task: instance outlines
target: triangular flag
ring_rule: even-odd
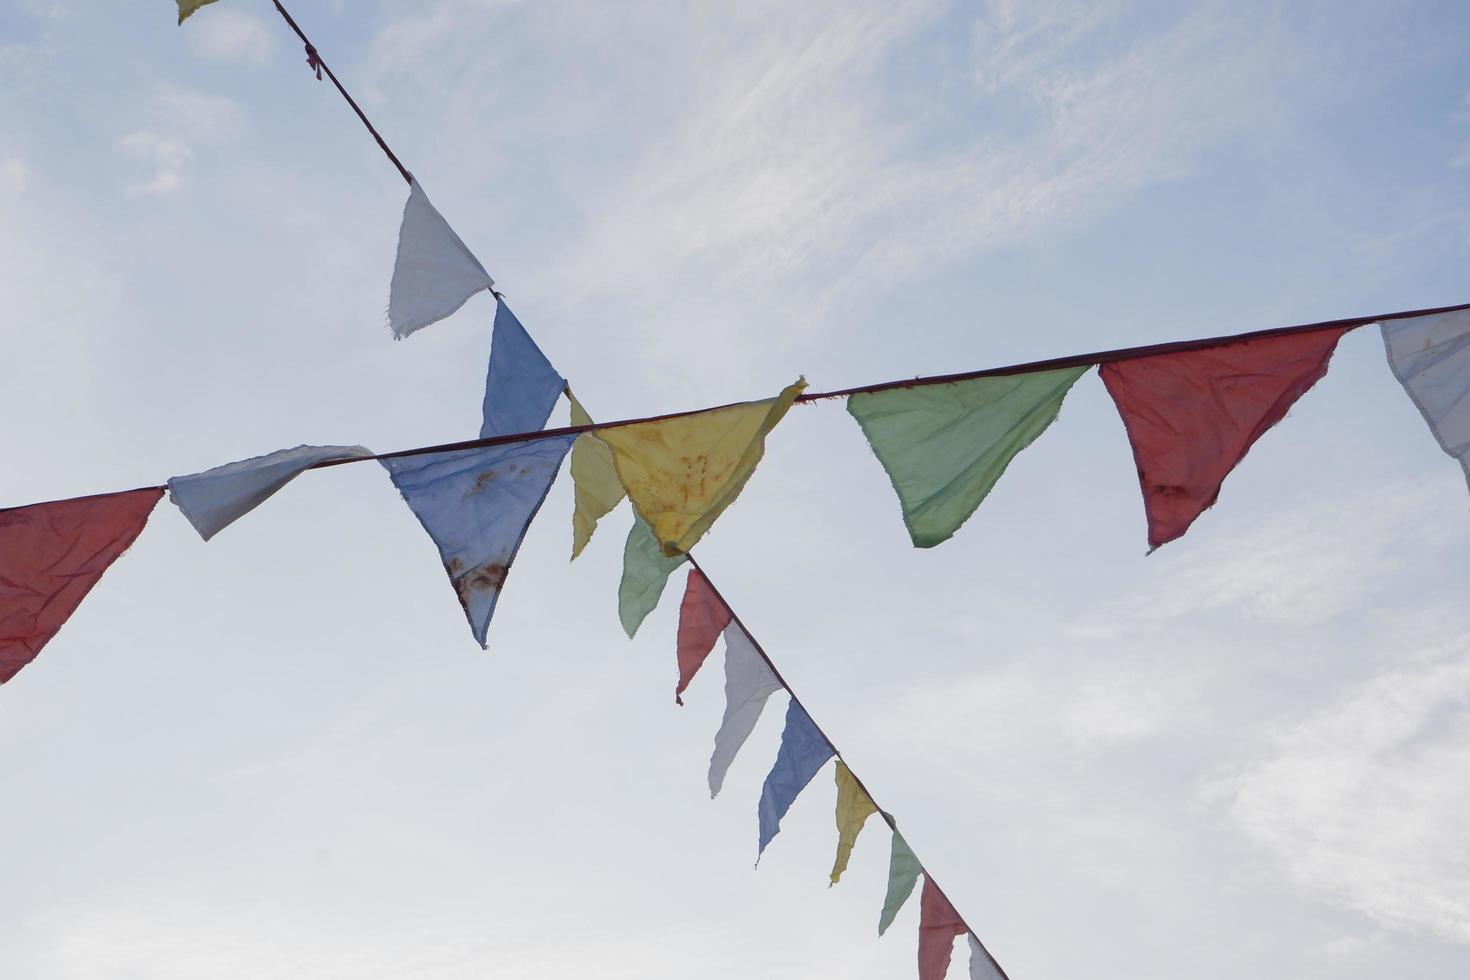
[[[1081,367],[855,394],[848,398],[848,412],[857,420],[900,499],[904,520],[915,547],[931,547],[948,539],[973,514],[1017,454],[1029,445],[1055,420],[1068,390],[1090,367]]]
[[[968,933],[968,942],[970,950],[969,975],[970,980],[1008,980],[1007,976],[987,950],[973,933]]]
[[[623,572],[619,587],[619,619],[628,637],[632,639],[646,616],[656,607],[669,578],[676,569],[688,559],[683,553],[669,558],[663,554],[653,533],[636,514],[625,545]]]
[[[1390,368],[1420,411],[1442,449],[1460,462],[1470,483],[1470,311],[1456,311],[1414,318],[1382,321],[1381,327]]]
[[[708,781],[712,799],[718,795],[729,767],[754,728],[769,697],[783,686],[754,646],[753,642],[738,624],[732,622],[724,631],[726,645],[725,682],[726,705],[721,725],[715,737],[715,744],[710,763]]]
[[[611,449],[593,432],[580,434],[572,447],[570,468],[574,483],[575,507],[573,518],[574,537],[572,555],[573,560],[582,552],[597,527],[598,521],[621,502],[625,494],[615,468]],[[571,404],[571,425],[576,426],[592,425],[592,419],[568,388],[568,397]]]
[[[215,2],[215,0],[177,0],[178,14],[178,24],[182,24],[185,20],[200,8],[211,3]]]
[[[758,807],[759,829],[759,856],[779,831],[780,822],[796,798],[820,769],[834,754],[834,750],[798,702],[793,697],[789,704],[781,741],[776,760],[763,785]]]
[[[832,885],[836,884],[847,867],[856,840],[868,817],[877,811],[877,807],[843,761],[839,759],[835,768],[837,789],[836,818],[838,841],[835,861],[829,876]]]
[[[1130,439],[1144,497],[1151,550],[1181,536],[1203,511],[1215,503],[1223,480],[1263,434],[1283,418],[1294,402],[1324,376],[1337,342],[1347,328],[1332,328],[1228,343],[1209,348],[1154,355],[1104,364],[1099,372],[1122,417]]]
[[[229,463],[195,474],[170,478],[168,485],[171,500],[183,513],[206,542],[224,528],[258,506],[304,471],[319,463],[335,459],[371,457],[371,451],[361,446],[303,446]]]
[[[601,429],[598,436],[611,447],[619,478],[638,512],[651,527],[665,555],[686,553],[739,494],[763,455],[765,438],[806,386],[801,379],[775,398],[723,407],[685,416]]]
[[[419,183],[414,180],[404,209],[394,269],[390,288],[389,321],[395,338],[400,339],[457,311],[477,291],[493,288],[494,282],[478,260],[430,202]]]
[[[918,960],[919,980],[944,980],[952,957],[954,938],[967,933],[967,928],[948,900],[926,874],[921,896],[921,913],[919,929]]]
[[[483,403],[483,419],[480,435],[482,439],[511,434],[538,431],[544,426],[566,384],[502,298],[498,303],[492,334],[492,344]]]
[[[485,648],[487,630],[505,580],[524,535],[546,495],[571,444],[572,436],[555,436],[524,443],[393,458],[380,460],[408,505],[434,541],[477,641]]]
[[[681,695],[712,649],[716,641],[732,620],[732,613],[715,593],[705,577],[698,569],[691,569],[688,575],[685,593],[681,603],[678,628],[676,657],[680,675],[676,688],[676,702],[682,704]]]
[[[879,936],[883,935],[909,897],[923,868],[900,832],[895,828],[892,835],[889,875],[883,908],[880,915]]]
[[[34,659],[63,625],[108,568],[135,540],[164,491],[160,488],[149,488],[0,510],[0,685],[7,681]]]

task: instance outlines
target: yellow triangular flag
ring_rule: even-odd
[[[845,763],[839,760],[836,767],[836,780],[838,791],[836,810],[836,820],[839,836],[835,861],[830,876],[831,884],[835,885],[846,868],[857,837],[868,817],[877,811],[877,806],[864,791]]]
[[[214,0],[177,0],[178,12],[178,23],[181,24],[191,15],[201,7],[216,1]]]
[[[617,474],[635,508],[652,529],[665,556],[686,553],[740,493],[763,454],[765,437],[784,415],[807,384],[801,378],[775,398],[723,407],[691,415],[599,430],[600,439],[612,448]]]
[[[625,493],[614,466],[612,450],[594,432],[581,434],[575,441],[571,453],[570,471],[574,482],[575,507],[573,517],[574,538],[572,560],[579,556],[596,529],[600,519],[620,503]],[[571,407],[571,425],[576,426],[592,424],[592,420],[568,387],[567,392]]]

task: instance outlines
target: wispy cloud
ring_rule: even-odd
[[[166,137],[151,131],[136,131],[121,138],[116,145],[117,150],[128,158],[142,163],[151,169],[151,175],[144,179],[130,182],[125,189],[129,196],[164,195],[174,193],[183,186],[185,165],[193,158],[193,152],[188,145],[177,139]]]
[[[189,22],[186,34],[191,50],[198,56],[207,60],[230,64],[259,65],[269,60],[276,48],[276,35],[258,15],[220,5],[197,16]]]
[[[228,143],[239,138],[244,130],[244,114],[239,105],[231,99],[175,89],[163,89],[150,101],[147,114],[150,124],[121,138],[115,146],[126,158],[144,164],[151,169],[151,176],[130,182],[125,189],[129,196],[173,194],[185,185],[187,165],[195,158],[195,145]]]

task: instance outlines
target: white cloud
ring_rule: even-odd
[[[149,195],[166,195],[175,192],[184,184],[184,165],[193,158],[192,150],[184,142],[149,131],[138,131],[121,138],[116,145],[117,149],[127,157],[149,165],[153,173],[146,179],[129,183],[125,189],[129,196]]]
[[[257,65],[266,62],[274,52],[277,38],[268,24],[255,14],[219,5],[190,20],[186,33],[193,53],[204,59],[231,64]]]
[[[152,166],[152,176],[128,184],[125,192],[130,195],[165,195],[178,191],[185,184],[187,164],[194,159],[194,147],[199,144],[221,144],[239,139],[245,128],[244,114],[239,105],[231,99],[175,89],[164,89],[154,96],[148,107],[149,126],[124,136],[115,147],[128,158]]]
[[[19,193],[26,188],[29,178],[29,169],[22,159],[12,157],[0,161],[0,193]]]
[[[238,104],[231,99],[174,89],[166,89],[154,97],[151,113],[161,126],[181,133],[192,139],[222,142],[238,138],[244,129],[244,113]]]

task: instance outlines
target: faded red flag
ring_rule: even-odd
[[[947,899],[926,874],[921,899],[918,957],[919,980],[944,980],[951,960],[955,937],[966,934],[968,929]]]
[[[1200,514],[1215,503],[1223,481],[1252,445],[1270,428],[1280,421],[1296,400],[1324,376],[1336,344],[1347,328],[1329,329],[1228,343],[1209,348],[1148,356],[1102,364],[1100,374],[1119,411],[1129,435],[1143,493],[1151,551],[1183,535]]]
[[[690,569],[685,593],[681,603],[677,639],[677,658],[679,678],[676,690],[676,702],[682,704],[681,695],[709,654],[721,633],[731,622],[732,614],[716,594],[704,576],[696,569]]]
[[[109,567],[135,541],[164,490],[150,488],[0,510],[0,683],[4,683],[38,655]]]

